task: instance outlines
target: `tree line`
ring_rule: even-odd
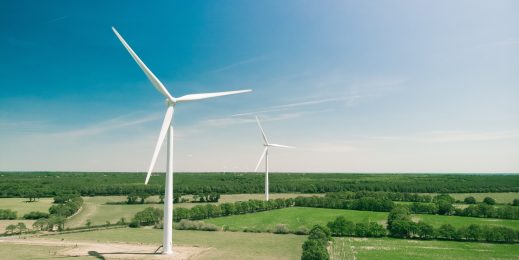
[[[441,194],[432,197],[432,202],[428,203],[420,202],[415,202],[404,206],[409,209],[411,213],[418,214],[431,214],[450,215],[489,218],[512,219],[519,219],[519,208],[508,205],[498,207],[484,203],[469,206],[465,209],[455,208],[453,204],[456,200],[448,194]],[[383,195],[385,193],[367,193],[367,196],[374,195],[374,197],[361,197],[357,199],[345,199],[335,194],[331,196],[319,197],[315,196],[311,197],[297,197],[295,200],[295,206],[324,208],[343,209],[369,211],[390,212],[397,204]]]
[[[374,191],[416,193],[446,193],[479,192],[519,192],[519,175],[414,174],[322,174],[300,173],[271,173],[270,178],[270,191],[278,193],[322,193],[346,191]],[[164,191],[164,175],[160,173],[150,179],[150,185],[144,185],[143,181],[145,177],[145,173],[105,173],[51,172],[0,172],[0,197],[27,197],[30,201],[42,197],[52,197],[62,192],[78,193],[82,196],[117,195],[127,195],[141,191],[151,195],[161,195]],[[264,174],[248,173],[175,173],[174,188],[176,192],[184,194],[207,194],[216,193],[221,194],[260,193],[264,192]],[[399,198],[390,198],[395,201]]]

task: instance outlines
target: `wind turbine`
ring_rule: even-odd
[[[173,124],[172,124],[175,105],[179,103],[235,94],[249,92],[252,90],[242,90],[212,93],[190,94],[176,98],[172,96],[161,82],[142,61],[117,31],[113,26],[112,30],[153,85],[162,95],[166,97],[166,104],[167,108],[157,143],[154,151],[149,169],[145,181],[147,185],[157,159],[161,147],[167,134],[167,166],[165,192],[164,209],[164,221],[163,254],[172,254],[172,225],[173,203]]]
[[[257,116],[256,115],[256,120],[258,125],[261,132],[264,143],[264,150],[259,160],[255,169],[255,173],[257,171],[264,157],[265,159],[265,198],[267,202],[269,199],[269,185],[268,172],[269,174],[268,165],[268,155],[269,147],[290,148],[295,148],[295,147],[277,144],[269,143],[265,133],[263,129]]]

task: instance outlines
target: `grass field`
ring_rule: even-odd
[[[491,197],[496,200],[497,203],[511,203],[515,199],[519,199],[519,193],[517,192],[504,192],[502,193],[451,193],[450,195],[456,199],[456,200],[460,200],[463,201],[466,197],[473,196],[477,201],[478,202],[482,202],[485,197]],[[438,194],[433,194],[429,193],[429,195],[436,195]]]
[[[66,227],[71,227],[69,228],[84,226],[87,220],[90,219],[93,225],[98,225],[105,224],[107,220],[114,224],[123,217],[128,221],[138,212],[148,207],[163,208],[163,204],[135,204],[131,205],[125,204],[105,204],[109,202],[122,202],[126,201],[126,196],[97,196],[95,197],[84,197],[84,203],[82,209],[66,223]],[[264,195],[262,194],[236,194],[234,195],[222,195],[219,203],[239,201],[243,201],[251,199],[262,199]],[[304,194],[289,193],[285,194],[271,194],[271,198],[287,198],[301,196],[310,196],[314,194]],[[173,207],[181,207],[190,208],[203,203],[176,203]],[[158,195],[147,199],[146,201],[155,202],[159,201]]]
[[[209,219],[205,220],[205,222],[214,224],[220,226],[227,226],[233,229],[242,230],[246,228],[258,229],[264,231],[269,230],[273,230],[277,224],[284,224],[288,225],[289,229],[294,230],[301,226],[305,226],[309,228],[316,224],[320,224],[324,225],[328,222],[333,220],[338,216],[343,216],[350,221],[357,222],[375,221],[381,223],[385,223],[387,218],[388,213],[384,212],[356,211],[350,210],[313,208],[294,207],[282,209],[249,214]],[[417,214],[413,216],[413,220],[422,220],[438,228],[441,224],[451,224],[456,227],[467,226],[471,224],[475,224],[498,225],[513,228],[519,230],[519,220],[509,220],[480,218]]]
[[[306,237],[293,235],[278,235],[262,233],[221,232],[187,231],[173,230],[173,241],[174,245],[208,247],[215,248],[203,254],[198,259],[300,259],[301,253],[301,246]],[[162,241],[163,230],[138,228],[140,229],[123,228],[117,229],[88,232],[49,236],[42,237],[47,239],[95,241],[100,242],[119,242],[153,244],[160,245]]]
[[[519,245],[495,244],[483,243],[445,241],[429,241],[409,240],[386,238],[372,238],[368,239],[346,238],[335,238],[330,252],[331,260],[358,259],[356,260],[381,259],[403,260],[412,259],[429,260],[442,259],[446,260],[463,259],[472,259],[476,260],[483,259],[519,259]]]
[[[27,202],[27,198],[0,198],[0,209],[10,209],[17,212],[18,219],[22,219],[23,215],[32,211],[48,212],[49,209],[52,204],[53,200],[52,198],[45,198],[39,199],[34,202]]]

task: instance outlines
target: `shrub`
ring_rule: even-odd
[[[299,227],[295,230],[294,234],[299,235],[308,235],[309,233],[309,229],[305,226],[301,226]]]
[[[16,212],[9,209],[0,209],[0,220],[5,220],[9,219],[10,220],[15,219],[17,218],[17,214]]]
[[[477,203],[475,198],[472,196],[468,196],[470,197],[466,197],[464,200],[464,203],[469,204],[475,204]]]
[[[141,226],[139,221],[137,220],[133,220],[129,223],[129,227],[133,228],[137,228]]]
[[[313,239],[308,239],[308,240],[304,242],[302,246],[303,250],[301,258],[301,260],[328,260],[329,258],[329,254],[326,248],[322,243],[317,240]]]
[[[136,213],[132,221],[137,221],[142,225],[153,225],[158,223],[162,220],[163,216],[163,212],[160,209],[152,207],[148,207],[142,211]]]
[[[200,221],[181,220],[175,227],[176,229],[181,230],[192,230],[211,231],[217,231],[221,229],[217,226],[213,224],[205,223],[201,221]]]
[[[24,219],[33,219],[48,218],[50,214],[43,212],[31,211],[33,212],[28,213],[23,216]]]
[[[485,204],[491,205],[495,205],[496,203],[496,202],[493,198],[489,197],[485,197],[483,201]]]
[[[277,224],[273,233],[278,234],[288,234],[290,232],[288,228],[285,224]]]

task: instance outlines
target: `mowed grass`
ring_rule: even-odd
[[[93,225],[99,225],[106,224],[106,222],[115,223],[124,217],[128,223],[136,213],[148,207],[154,207],[163,210],[163,204],[159,203],[159,199],[158,196],[153,196],[147,199],[146,202],[158,202],[155,204],[134,204],[130,205],[126,204],[106,204],[109,203],[126,202],[126,196],[97,196],[95,197],[83,197],[84,201],[82,209],[66,223],[66,227],[71,228],[85,226],[87,221],[89,218]],[[218,204],[227,202],[244,201],[251,199],[263,199],[264,194],[237,194],[233,195],[222,195],[220,201],[212,204]],[[271,194],[271,198],[290,198],[300,196],[312,196],[315,194],[307,194],[288,193],[284,194]],[[173,207],[180,207],[189,208],[207,203],[175,203]],[[186,196],[185,197],[190,198],[193,196]]]
[[[301,246],[307,236],[285,235],[279,235],[263,233],[221,232],[189,231],[173,230],[173,241],[174,245],[193,246],[212,248],[195,259],[300,259],[302,251]],[[56,239],[70,241],[80,240],[85,241],[138,243],[160,245],[162,242],[163,230],[138,228],[137,229],[125,228],[120,229],[104,230],[97,231],[57,235],[41,237],[45,239]]]
[[[353,210],[331,209],[315,208],[293,207],[283,209],[260,212],[256,213],[223,217],[204,220],[204,222],[211,223],[220,226],[226,226],[232,229],[241,230],[246,228],[257,229],[263,231],[273,230],[277,224],[286,224],[290,230],[295,230],[302,225],[310,228],[317,223],[323,225],[339,216],[343,216],[347,219],[354,222],[360,222],[375,221],[381,224],[385,224],[388,213],[384,212],[357,211]],[[446,224],[450,224],[456,227],[467,226],[471,224],[482,224],[508,227],[519,230],[519,220],[512,220],[496,219],[448,216],[417,214],[411,216],[415,221],[422,220],[436,227]]]
[[[34,202],[26,202],[29,201],[25,198],[0,198],[0,209],[9,209],[17,212],[18,219],[22,219],[23,215],[32,211],[37,211],[44,212],[48,213],[49,208],[53,205],[53,198],[41,198]]]
[[[387,238],[371,238],[367,239],[353,238],[335,238],[330,251],[331,260],[336,260],[355,259],[360,260],[379,259],[406,260],[410,259],[431,260],[442,259],[446,260],[463,259],[473,260],[488,259],[519,259],[519,245],[465,242],[449,241],[430,241],[410,240]]]

